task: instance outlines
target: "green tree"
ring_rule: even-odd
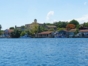
[[[55,22],[54,25],[58,28],[66,28],[66,27],[68,23],[69,22],[62,21],[58,21],[60,22]]]
[[[22,31],[20,35],[20,36],[24,36],[26,33],[27,35],[26,31]]]
[[[74,20],[72,20],[68,23],[73,24],[77,27],[79,24],[79,22],[78,21],[73,19]]]
[[[38,26],[38,33],[41,32],[45,30],[43,26]]]
[[[38,30],[39,24],[35,23],[30,26],[31,27],[29,31],[31,32],[29,33],[36,35],[34,34],[38,33]]]
[[[2,27],[0,24],[0,29],[1,31]]]
[[[65,30],[67,29],[64,28],[57,28],[58,31]]]
[[[0,35],[2,35],[2,31],[0,29]]]
[[[9,29],[14,29],[14,27],[10,27]]]
[[[53,25],[50,23],[43,23],[46,25]]]
[[[21,29],[24,30],[25,28],[25,26],[21,26]]]
[[[75,34],[79,33],[79,29],[76,29]]]
[[[12,31],[10,36],[13,38],[19,38],[20,36],[21,31],[15,29],[13,33]]]
[[[84,22],[83,25],[83,27],[88,27],[88,22]]]

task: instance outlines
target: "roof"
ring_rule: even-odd
[[[40,34],[49,34],[53,32],[51,31],[44,31],[46,32],[37,33]]]
[[[88,32],[88,29],[84,30],[79,30],[79,32]]]
[[[73,29],[69,30],[69,32],[75,32],[76,30],[77,29]]]

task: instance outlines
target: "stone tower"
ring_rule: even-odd
[[[37,23],[37,19],[34,19],[34,23]]]

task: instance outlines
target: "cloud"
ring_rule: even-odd
[[[87,5],[87,2],[84,2],[84,5]]]
[[[88,14],[87,14],[83,16],[78,18],[73,18],[76,20],[81,24],[85,22],[88,22]],[[68,21],[68,22],[72,20],[73,19],[69,19],[67,20],[58,20],[60,21]],[[54,22],[57,21],[57,20],[54,20]]]
[[[54,11],[49,11],[46,17],[47,20],[49,20],[51,16],[52,16],[54,15]]]
[[[87,22],[88,22],[88,14],[86,15],[85,15],[79,18],[76,18],[76,21],[77,19],[80,23]]]
[[[73,18],[76,20],[80,23],[83,24],[81,23],[88,22],[88,14],[81,17],[77,18]],[[70,20],[62,20],[64,21],[68,21],[68,22],[72,20],[73,19],[68,19]]]

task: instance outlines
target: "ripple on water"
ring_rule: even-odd
[[[44,38],[46,39],[1,39],[0,42],[0,66],[88,66],[88,42],[87,44],[88,40],[88,39],[74,39],[76,38],[70,39],[67,38],[63,39],[65,38],[61,39],[57,38],[58,39],[50,39]]]

